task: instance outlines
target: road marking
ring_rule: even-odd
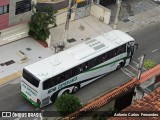
[[[124,73],[131,78],[133,78],[130,74],[124,71],[125,70],[121,68],[122,72]]]
[[[138,66],[138,65],[139,64],[134,61],[132,61],[132,62]]]
[[[159,50],[157,49],[156,49],[152,51],[153,53]]]
[[[135,65],[136,63],[136,67],[139,68],[139,64],[134,61],[132,61]],[[147,69],[146,70],[143,66],[142,69],[146,71]]]
[[[21,77],[22,73],[22,71],[18,71],[14,73],[7,76],[3,78],[0,78],[0,85],[4,84],[8,82],[18,78]]]
[[[135,77],[136,75],[126,68],[121,68],[122,72],[123,72],[131,78]]]
[[[136,76],[135,74],[126,68],[123,68],[131,74],[131,75]]]
[[[137,71],[139,70],[129,64],[129,66],[135,70],[136,71]]]

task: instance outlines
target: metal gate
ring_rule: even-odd
[[[85,1],[81,1],[77,3],[77,8],[75,14],[75,19],[79,19],[90,15],[91,4],[91,0],[83,0]]]

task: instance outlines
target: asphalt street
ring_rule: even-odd
[[[160,63],[160,24],[158,23],[153,23],[142,29],[130,32],[129,34],[133,37],[134,37],[139,46],[137,51],[136,49],[133,59],[130,66],[129,66],[124,69],[127,69],[125,72],[122,70],[115,71],[96,81],[86,86],[78,91],[75,95],[78,96],[82,103],[84,104],[91,100],[95,98],[99,95],[107,91],[109,91],[130,80],[132,76],[136,75],[137,65],[138,61],[139,62],[138,58],[142,56],[141,55],[145,53],[146,55],[146,59],[150,59],[154,60],[158,63]],[[0,111],[9,111],[13,110],[14,111],[25,111],[36,110],[36,108],[31,105],[25,100],[20,96],[20,78],[17,79],[12,81],[4,85],[0,86],[0,93],[1,97],[0,98]],[[55,111],[55,109],[54,104],[52,104],[42,109],[44,110],[51,111]],[[130,71],[130,73],[126,73],[128,69],[128,72]]]

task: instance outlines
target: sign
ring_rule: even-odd
[[[10,117],[15,118],[29,118],[27,117],[32,118],[41,118],[42,116],[40,111],[35,111],[37,112],[33,111],[1,111],[0,113],[0,117],[5,118],[12,118]]]

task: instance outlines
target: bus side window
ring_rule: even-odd
[[[45,90],[54,86],[55,84],[54,78],[49,78],[51,79],[47,79],[47,80],[43,82],[43,89]]]
[[[78,74],[78,69],[79,68],[75,67],[73,68],[72,69],[72,76],[74,76]]]
[[[103,60],[104,58],[103,57],[105,56],[101,55],[99,56],[98,56],[97,60],[98,64],[100,64],[105,61]]]
[[[97,61],[95,57],[94,59],[90,60],[90,66],[93,67],[97,65]]]
[[[121,54],[125,52],[126,52],[126,44],[119,46],[116,50],[117,55]]]
[[[106,61],[106,54],[103,54],[102,56],[102,60],[103,62]]]
[[[50,83],[52,87],[55,85],[55,77],[51,78],[49,79],[51,79]]]
[[[114,50],[109,51],[107,55],[107,59],[110,59],[116,56],[116,49],[112,49]]]
[[[72,69],[70,70],[68,70],[64,73],[65,79],[66,80],[72,77]]]
[[[56,76],[56,84],[58,84],[64,81],[64,76],[63,78],[62,74],[60,74]]]
[[[88,67],[88,62],[84,62],[86,63],[83,63],[83,70],[87,70],[89,66]]]
[[[87,61],[85,64],[86,71],[87,70],[89,69],[89,65]]]

